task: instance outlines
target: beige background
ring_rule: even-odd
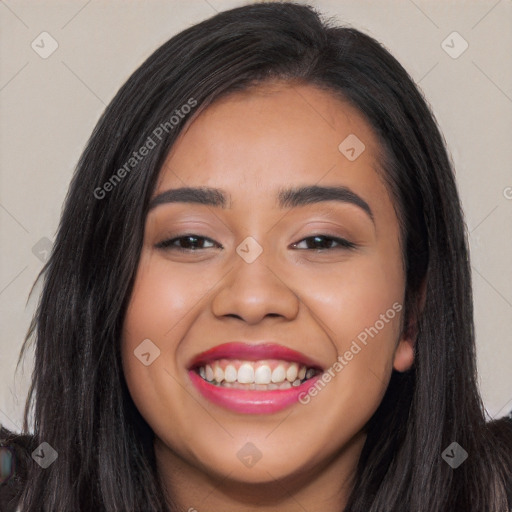
[[[178,0],[124,1],[88,0],[44,1],[0,0],[0,323],[0,423],[19,430],[31,369],[30,357],[15,376],[18,353],[36,303],[35,296],[26,304],[29,290],[43,264],[45,247],[54,240],[63,201],[75,164],[101,112],[128,76],[160,45],[177,32],[219,11],[246,3],[238,0]],[[355,26],[380,40],[400,61],[422,88],[436,115],[456,165],[458,181],[466,215],[472,253],[479,369],[482,394],[490,417],[500,417],[512,409],[512,138],[512,0],[468,1],[439,0],[367,1],[321,0],[308,2],[328,15],[335,15],[341,22]],[[44,60],[30,45],[51,48],[51,39],[39,34],[45,31],[59,44],[55,52]],[[466,40],[469,48],[455,59],[443,50],[442,42],[454,31],[462,35],[446,39],[453,52],[460,52]]]

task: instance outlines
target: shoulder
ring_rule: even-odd
[[[31,456],[32,451],[35,449],[33,436],[26,434],[19,434],[9,431],[0,425],[0,510],[3,512],[16,512],[19,499],[27,482],[27,471]]]

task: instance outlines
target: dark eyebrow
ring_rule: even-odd
[[[154,197],[149,204],[149,210],[150,210],[161,204],[175,202],[196,203],[204,205],[226,208],[227,206],[227,202],[226,195],[219,189],[207,187],[181,187],[183,188],[170,189]]]
[[[367,202],[358,195],[346,187],[340,186],[324,186],[313,185],[279,190],[278,195],[278,203],[280,208],[289,208],[317,203],[327,201],[336,201],[353,204],[361,208],[374,222],[374,217],[371,209]],[[208,187],[181,187],[183,188],[170,189],[156,196],[150,201],[149,210],[153,209],[158,205],[166,203],[175,202],[196,203],[204,205],[223,208],[227,208],[228,199],[225,193],[220,189]]]
[[[343,186],[320,186],[314,185],[288,189],[280,190],[278,195],[280,208],[302,206],[327,201],[336,201],[353,204],[362,209],[370,218],[374,223],[374,217],[371,209],[367,202],[358,195],[348,188]]]

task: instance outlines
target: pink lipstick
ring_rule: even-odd
[[[299,352],[274,343],[265,343],[254,345],[238,342],[230,342],[215,347],[194,357],[189,366],[189,376],[194,386],[203,397],[215,404],[242,414],[263,414],[277,412],[296,403],[302,394],[315,384],[323,370],[318,363]]]

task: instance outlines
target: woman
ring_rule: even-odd
[[[22,452],[18,475],[3,485],[22,510],[217,511],[281,510],[367,511],[508,511],[511,506],[511,425],[505,420],[486,424],[476,379],[470,271],[463,219],[451,164],[433,116],[407,73],[379,43],[354,29],[329,26],[309,7],[286,3],[266,3],[226,11],[180,33],[157,50],[126,82],[102,116],[81,158],[70,187],[53,253],[43,272],[44,290],[26,342],[35,333],[35,368],[24,428],[28,433],[28,410],[33,405],[35,435],[20,438],[3,431],[4,443]]]

